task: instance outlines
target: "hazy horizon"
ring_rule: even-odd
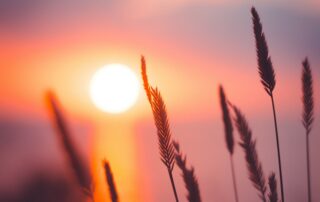
[[[255,44],[250,9],[254,5],[261,18],[276,76],[277,83],[274,92],[278,117],[286,201],[306,201],[307,187],[305,152],[305,135],[302,123],[301,81],[302,61],[308,56],[314,78],[315,119],[311,136],[311,164],[313,201],[320,201],[319,187],[320,163],[317,158],[320,127],[318,119],[320,113],[318,103],[320,99],[319,89],[320,43],[320,4],[316,0],[304,1],[260,1],[253,4],[249,1],[234,2],[230,1],[217,1],[211,2],[204,0],[172,1],[95,1],[79,0],[76,5],[73,1],[0,0],[0,64],[1,68],[0,89],[0,157],[3,165],[0,171],[0,193],[23,189],[31,174],[49,170],[49,175],[68,176],[59,143],[56,139],[44,97],[46,90],[51,89],[57,94],[73,133],[74,139],[91,168],[100,197],[107,199],[101,162],[105,157],[110,161],[119,190],[121,201],[148,201],[152,202],[175,201],[166,170],[159,159],[157,138],[151,110],[141,82],[141,87],[137,103],[125,113],[115,115],[102,112],[90,100],[89,85],[94,72],[106,64],[119,63],[127,65],[140,77],[140,56],[145,55],[150,83],[159,88],[166,103],[173,137],[180,142],[182,151],[187,155],[188,165],[193,165],[198,178],[203,201],[234,201],[228,151],[226,147],[217,86],[223,85],[228,98],[244,112],[257,142],[257,147],[266,177],[273,171],[278,175],[275,140],[270,99],[261,85],[257,67]],[[243,150],[236,144],[234,156],[240,201],[258,201],[258,195],[248,179]],[[186,193],[180,171],[176,166],[174,173],[180,200],[186,202]],[[239,143],[239,134],[235,132],[235,142]]]

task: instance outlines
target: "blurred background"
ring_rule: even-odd
[[[301,79],[302,61],[308,55],[314,78],[315,104],[315,121],[311,136],[311,169],[313,197],[314,201],[320,201],[320,172],[320,162],[318,158],[320,138],[319,110],[320,24],[320,2],[316,0],[283,0],[253,1],[163,0],[124,0],[120,1],[112,0],[58,0],[54,1],[38,0],[0,0],[0,201],[79,201],[80,193],[75,188],[50,119],[44,98],[45,90],[52,89],[56,93],[62,105],[76,144],[91,169],[94,179],[97,201],[108,201],[108,195],[101,162],[105,158],[110,161],[118,188],[121,201],[140,201],[161,202],[174,200],[167,171],[159,159],[157,138],[150,107],[141,84],[140,95],[136,104],[128,111],[115,115],[102,112],[93,105],[89,96],[89,86],[91,78],[96,70],[109,63],[120,63],[128,65],[139,77],[140,69],[140,54],[146,57],[150,83],[159,87],[167,105],[173,137],[181,143],[182,150],[187,154],[189,164],[193,165],[198,178],[203,201],[233,201],[229,154],[226,148],[218,94],[218,85],[223,84],[228,98],[245,113],[257,142],[257,148],[266,175],[274,171],[278,174],[274,131],[270,99],[262,88],[258,74],[250,8],[254,5],[260,14],[276,74],[277,83],[274,93],[278,116],[285,194],[288,201],[304,201],[307,196],[307,188],[304,129],[301,123],[302,105]],[[237,145],[234,156],[239,192],[240,201],[258,201],[258,196],[247,177],[243,150]],[[181,201],[186,201],[184,185],[179,170],[175,168],[174,175]],[[237,142],[240,137],[235,133]]]

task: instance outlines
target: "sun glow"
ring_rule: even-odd
[[[139,83],[136,74],[128,67],[122,64],[109,64],[98,70],[94,75],[91,80],[90,93],[91,98],[96,107],[105,112],[114,113],[119,113],[123,112],[127,110],[135,104],[137,100],[139,92]]]

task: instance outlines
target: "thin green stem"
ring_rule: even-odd
[[[233,160],[233,156],[231,155],[230,154],[231,169],[232,173],[233,185],[234,189],[235,201],[238,202],[239,202],[238,195],[237,187],[236,178],[234,166]]]
[[[172,174],[172,170],[168,169],[168,171],[171,183],[174,193],[174,197],[175,195],[176,202],[180,202],[179,201],[176,189],[174,180]]]
[[[280,149],[279,140],[278,129],[276,115],[275,105],[273,95],[271,92],[271,97],[272,103],[273,113],[275,129],[276,137],[277,149],[278,161],[279,169],[280,179],[281,195],[282,202],[285,202],[284,197],[283,181],[282,172],[281,160]]]

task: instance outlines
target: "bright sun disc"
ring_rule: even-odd
[[[96,107],[106,112],[113,113],[119,113],[123,112],[127,110],[134,105],[137,100],[139,92],[139,83],[136,74],[128,67],[124,65],[120,64],[109,64],[98,70],[94,75],[91,81],[90,90],[90,95],[92,100]]]

